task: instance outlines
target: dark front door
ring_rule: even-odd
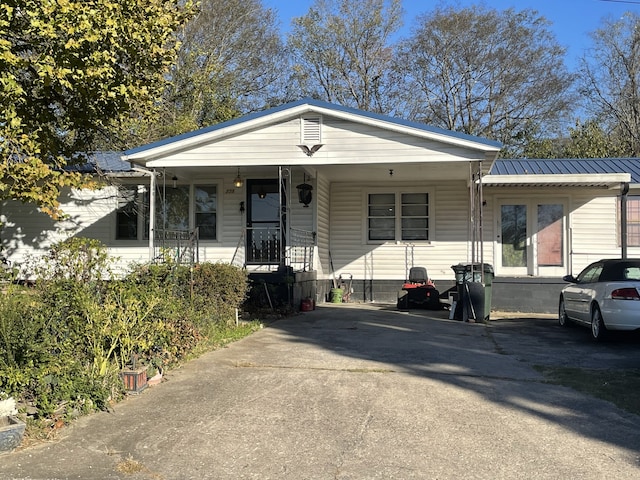
[[[281,259],[282,235],[280,224],[280,193],[277,179],[258,179],[254,180],[247,180],[247,243],[246,247],[248,263],[259,264],[279,264]]]

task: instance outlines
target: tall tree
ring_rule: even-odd
[[[616,21],[609,19],[605,20],[601,28],[592,33],[593,47],[584,56],[581,63],[581,93],[589,100],[587,104],[593,114],[604,119],[609,129],[616,134],[626,150],[633,156],[640,156],[640,15],[633,13],[627,13]]]
[[[628,145],[626,142],[620,142],[619,136],[614,132],[609,132],[604,129],[602,124],[595,119],[591,119],[584,122],[577,122],[574,128],[570,128],[570,141],[566,142],[562,156],[572,158],[596,158],[619,157],[629,156]]]
[[[453,130],[499,140],[506,146],[511,155],[519,155],[524,143],[534,135],[548,136],[550,130],[561,125],[572,106],[569,90],[573,79],[564,64],[565,50],[559,46],[549,28],[549,22],[533,10],[518,11],[511,9],[500,11],[482,6],[473,6],[468,8],[440,7],[420,17],[411,37],[403,43],[396,67],[406,77],[404,110],[410,118]]]
[[[395,109],[393,101],[396,82],[393,77],[391,68],[394,52],[391,40],[402,24],[402,11],[401,0],[316,0],[306,15],[293,19],[293,26],[288,38],[288,45],[294,58],[294,80],[303,95],[379,113],[393,113]]]
[[[180,133],[224,121],[244,113],[259,110],[269,106],[281,89],[286,69],[285,51],[280,35],[275,12],[263,6],[261,0],[202,0],[199,5],[199,12],[185,27],[181,36],[182,43],[175,66],[172,68],[164,98],[162,136]]]
[[[125,118],[131,105],[137,102],[151,102],[158,96],[164,75],[175,56],[174,32],[183,23],[192,5],[182,0],[96,0],[89,2],[78,0],[3,0],[0,7],[0,198],[35,203],[45,212],[54,217],[60,216],[58,197],[63,185],[80,185],[79,176],[64,172],[63,167],[73,161],[77,153],[90,151],[98,134],[108,129],[111,124]]]

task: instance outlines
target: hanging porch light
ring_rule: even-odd
[[[239,168],[238,167],[236,179],[235,177],[234,182],[234,186],[237,188],[241,188],[243,185],[243,181],[241,177],[240,176]]]
[[[303,174],[303,183],[296,186],[298,193],[299,203],[303,204],[305,208],[308,207],[312,200],[312,193],[313,187],[306,183],[306,174]]]

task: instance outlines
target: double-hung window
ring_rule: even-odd
[[[640,196],[632,195],[627,196],[627,245],[631,247],[636,247],[640,246]],[[619,229],[620,232],[620,225],[618,225]]]
[[[392,192],[367,193],[367,242],[376,243],[402,241],[408,242],[423,241],[429,241],[429,220],[430,216],[429,205],[429,192],[409,192],[396,191]]]
[[[196,185],[194,190],[195,192],[195,226],[199,228],[199,239],[214,240],[217,238],[217,189],[215,185]]]
[[[116,240],[138,240],[139,228],[139,221],[141,209],[140,199],[138,194],[139,188],[137,185],[123,185],[118,187],[116,217]]]

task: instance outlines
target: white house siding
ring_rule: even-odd
[[[237,165],[241,167],[273,165],[298,165],[303,162],[320,166],[324,164],[385,163],[401,157],[403,162],[448,161],[466,161],[470,159],[483,159],[485,153],[367,125],[357,124],[329,117],[323,117],[322,132],[322,142],[325,146],[308,159],[297,146],[301,142],[300,131],[301,118],[296,118],[235,136],[222,138],[214,142],[166,156],[160,160],[152,162],[154,167],[170,166],[180,164],[199,167],[229,165]]]
[[[357,160],[367,163],[388,162],[401,157],[404,163],[417,162],[423,163],[428,155],[430,160],[439,161],[466,160],[472,158],[482,159],[483,155],[458,147],[412,136],[371,126],[344,121],[337,119],[325,118],[323,128],[323,142],[329,143],[331,148],[321,149],[313,158],[320,157],[330,158],[341,163],[350,163]]]
[[[98,239],[110,247],[110,255],[118,258],[118,262],[114,265],[116,272],[124,268],[133,261],[148,258],[148,249],[129,244],[126,248],[119,248],[110,240],[114,238],[115,221],[112,214],[115,210],[117,203],[115,186],[96,190],[64,190],[60,200],[62,209],[68,217],[64,221],[56,222],[38,210],[35,206],[13,201],[4,202],[2,206],[3,223],[2,242],[4,253],[14,265],[22,265],[31,257],[37,257],[45,254],[52,245],[71,237],[78,236]]]
[[[413,266],[423,266],[427,268],[429,276],[435,280],[454,280],[454,275],[450,265],[468,261],[468,229],[469,207],[468,190],[464,182],[445,182],[437,185],[423,184],[392,185],[393,190],[417,187],[430,192],[430,242],[368,244],[365,239],[367,207],[365,203],[366,193],[373,189],[384,188],[385,184],[371,184],[335,183],[331,184],[330,207],[331,214],[330,225],[330,249],[336,274],[352,274],[354,279],[368,281],[393,280],[399,283],[406,279],[409,268]]]
[[[604,195],[604,191],[594,192],[585,191],[572,195],[572,203],[570,224],[572,255],[572,272],[577,273],[590,263],[608,257],[619,257],[621,253],[618,228],[619,213],[618,208],[618,198],[614,190],[604,196],[592,197],[597,194]]]
[[[590,263],[606,257],[620,257],[621,251],[618,228],[619,210],[618,199],[620,191],[581,187],[490,187],[484,189],[484,198],[487,203],[484,210],[485,263],[493,263],[493,252],[498,250],[496,223],[496,217],[500,201],[507,198],[533,202],[537,199],[558,200],[566,203],[566,212],[565,248],[568,260],[565,273],[578,272]],[[634,255],[634,249],[630,248],[629,254]],[[503,276],[498,269],[495,275]]]
[[[322,278],[326,279],[331,274],[330,269],[330,264],[328,255],[329,251],[330,232],[330,185],[327,179],[323,176],[319,175],[316,180],[316,197],[313,204],[316,208],[316,228],[317,236],[316,240],[317,244],[318,261],[315,266],[318,274],[318,278]]]

